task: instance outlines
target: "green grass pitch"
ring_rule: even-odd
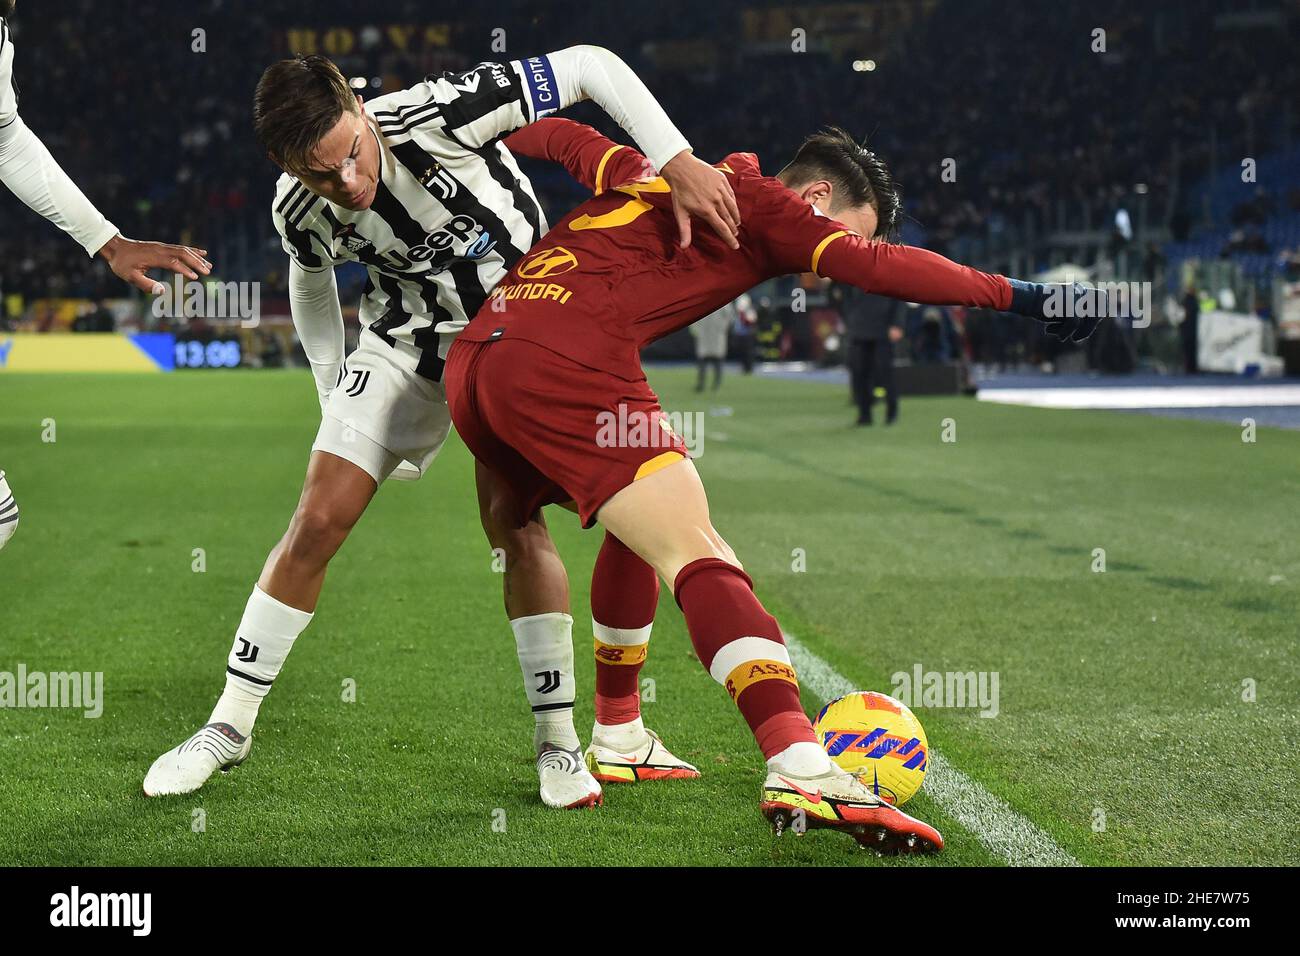
[[[703,771],[701,780],[607,788],[605,807],[587,813],[545,810],[536,799],[529,717],[489,550],[478,528],[469,455],[454,437],[424,481],[386,486],[331,568],[319,610],[263,709],[250,761],[189,797],[146,800],[139,788],[149,762],[203,722],[223,683],[223,662],[252,583],[294,508],[318,414],[313,386],[306,372],[0,376],[0,457],[22,506],[22,526],[0,557],[0,670],[103,671],[106,705],[98,720],[62,709],[0,709],[0,864],[396,864],[995,865],[1003,862],[923,790],[908,808],[943,829],[949,848],[934,860],[882,860],[835,833],[775,839],[756,810],[762,762],[732,704],[695,661],[677,609],[665,592],[644,676],[656,683],[646,722]],[[1000,713],[918,708],[932,745],[1085,864],[1294,864],[1300,861],[1297,497],[1300,433],[1263,429],[1252,444],[1234,426],[1133,415],[988,406],[963,397],[907,400],[897,427],[854,430],[842,388],[806,382],[729,378],[718,396],[695,397],[687,371],[652,372],[669,410],[706,412],[702,471],[716,519],[784,627],[861,688],[889,691],[896,670],[998,672]],[[572,577],[581,733],[590,731],[592,672],[587,587],[599,537],[557,510],[549,520]],[[955,420],[957,441],[941,442],[942,419]],[[1105,548],[1106,572],[1092,571],[1095,548]],[[791,570],[795,548],[806,553],[806,571]],[[195,548],[204,549],[206,572],[192,571]],[[356,681],[356,703],[342,700],[346,680]],[[53,419],[56,441],[42,441],[44,420]]]

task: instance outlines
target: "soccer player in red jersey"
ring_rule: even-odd
[[[707,496],[683,440],[670,429],[640,366],[639,348],[695,321],[769,277],[810,271],[887,296],[930,304],[958,304],[1017,312],[1048,322],[1049,331],[1078,339],[1091,334],[1097,319],[1050,319],[1062,291],[983,273],[921,249],[882,242],[898,225],[900,201],[883,162],[838,129],[810,137],[778,176],[764,176],[753,153],[733,153],[715,167],[733,186],[741,217],[738,250],[702,231],[688,248],[680,245],[668,187],[640,154],[569,120],[545,120],[509,137],[512,152],[560,162],[596,194],[553,228],[512,270],[450,349],[445,378],[451,416],[463,440],[490,474],[486,483],[495,509],[524,526],[544,504],[573,502],[585,528],[598,522],[607,530],[591,587],[593,617],[608,635],[631,635],[631,640],[597,641],[597,658],[633,676],[598,675],[597,719],[634,720],[635,672],[646,653],[634,640],[653,612],[659,577],[671,584],[700,660],[736,703],[768,761],[760,808],[779,830],[792,822],[841,829],[883,851],[936,851],[943,846],[939,832],[884,802],[866,784],[836,768],[814,736],[779,627],[753,594],[752,582],[710,520]],[[588,763],[600,771],[599,754],[588,751]]]

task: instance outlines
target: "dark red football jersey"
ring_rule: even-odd
[[[640,377],[639,348],[686,326],[769,278],[810,271],[884,295],[922,303],[1008,308],[1012,289],[1006,279],[964,267],[923,249],[867,240],[820,212],[773,177],[762,175],[756,155],[737,151],[715,165],[732,184],[741,216],[738,251],[730,248],[708,225],[693,221],[691,247],[682,250],[668,186],[637,150],[616,144],[587,126],[560,119],[543,119],[511,135],[505,142],[514,153],[559,162],[596,194],[562,219],[516,264],[460,336],[472,342],[508,337],[526,340],[633,381]]]

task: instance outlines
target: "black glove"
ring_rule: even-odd
[[[1077,282],[1066,284],[1043,284],[1008,278],[1012,289],[1011,312],[1030,317],[1044,324],[1047,333],[1063,341],[1082,342],[1089,337],[1108,314],[1109,304],[1106,290],[1088,287]]]

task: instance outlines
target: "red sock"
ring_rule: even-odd
[[[638,676],[647,656],[649,636],[658,602],[659,582],[654,569],[607,531],[593,571],[591,594],[596,668],[596,721],[606,725],[626,723],[640,717]]]
[[[718,558],[696,559],[680,571],[674,584],[675,597],[683,612],[696,653],[715,680],[726,687],[745,718],[766,758],[770,758],[798,741],[817,742],[811,724],[801,705],[797,680],[777,622],[765,610],[752,591],[752,580],[740,569]]]

